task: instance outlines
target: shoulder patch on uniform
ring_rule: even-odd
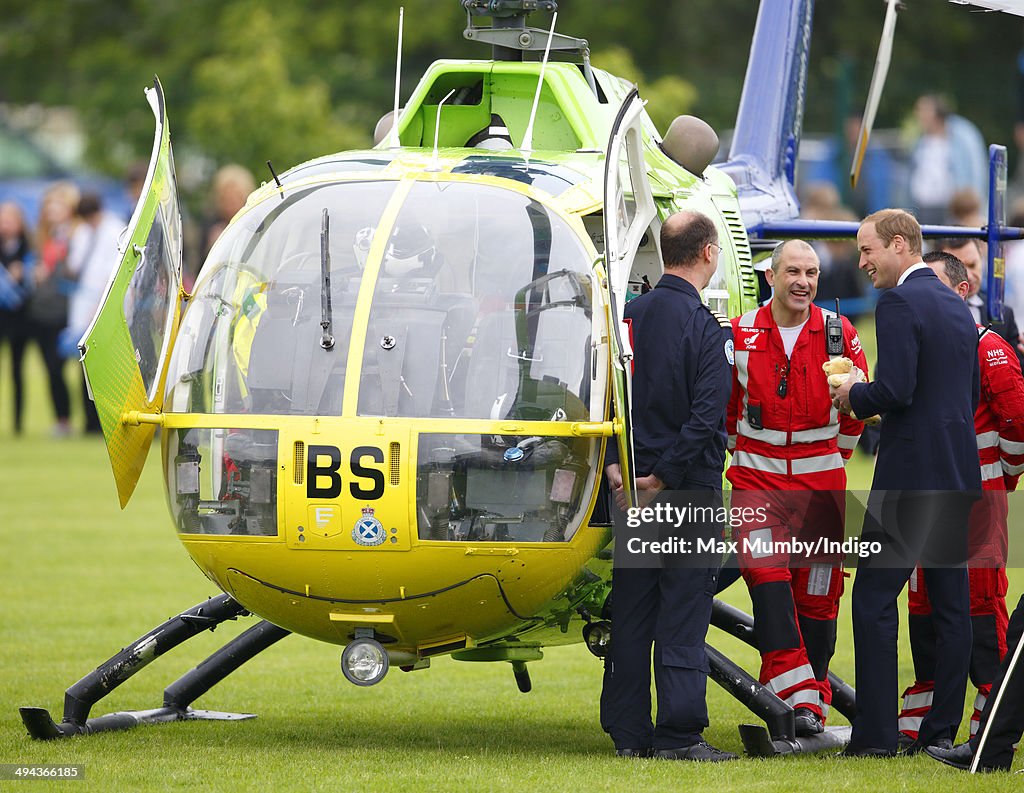
[[[710,308],[708,309],[723,328],[731,328],[731,322],[728,318]]]

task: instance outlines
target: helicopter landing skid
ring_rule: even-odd
[[[764,725],[739,724],[740,735],[748,756],[765,757],[786,754],[809,753],[846,747],[850,738],[851,727],[828,727],[821,733],[810,736],[796,736],[794,709],[729,658],[709,645],[704,645],[709,666],[709,677],[764,721]],[[711,623],[725,632],[756,648],[752,618],[741,611],[716,599],[713,603]],[[852,720],[856,713],[856,695],[854,689],[830,671],[829,679],[833,695],[831,704],[838,711]]]
[[[852,728],[848,726],[827,727],[823,732],[809,736],[773,740],[765,726],[744,724],[739,726],[740,736],[747,754],[752,757],[768,757],[787,754],[820,752],[827,749],[840,750],[848,744]]]
[[[43,708],[23,707],[19,709],[24,724],[32,737],[41,740],[49,740],[67,737],[77,734],[90,734],[104,731],[123,730],[143,724],[156,724],[182,720],[206,720],[229,721],[253,719],[256,714],[228,713],[224,712],[188,709],[182,710],[172,707],[165,707],[148,710],[116,712],[87,720],[83,729],[76,733],[67,731],[66,722],[60,725],[54,722],[48,711]]]
[[[711,624],[757,650],[757,646],[755,638],[753,618],[740,610],[715,598],[712,607]],[[827,676],[832,692],[831,707],[852,721],[856,714],[856,693],[854,688],[830,670]]]
[[[739,724],[740,736],[747,754],[752,757],[766,757],[785,754],[810,753],[831,749],[842,749],[849,743],[851,727],[828,727],[821,733],[810,736],[796,736],[794,710],[771,691],[749,675],[740,667],[709,645],[704,645],[709,665],[709,677],[731,694],[755,714],[763,719],[766,725]]]
[[[23,707],[18,710],[31,737],[46,740],[105,731],[129,729],[140,724],[154,724],[184,720],[211,720],[234,721],[255,718],[255,714],[238,714],[191,709],[192,702],[246,662],[291,632],[263,620],[230,641],[165,689],[163,707],[149,710],[117,712],[94,718],[87,718],[92,706],[118,686],[156,658],[204,630],[212,630],[222,622],[249,614],[243,607],[227,595],[220,595],[203,602],[160,625],[106,661],[66,691],[63,720],[58,725],[45,708]]]

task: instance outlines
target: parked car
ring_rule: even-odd
[[[124,218],[126,223],[134,208],[122,183],[112,178],[64,166],[28,136],[0,120],[0,201],[13,200],[21,206],[30,225],[34,229],[38,221],[41,199],[46,190],[56,182],[66,180],[74,182],[82,192],[95,192],[101,197],[104,207]]]

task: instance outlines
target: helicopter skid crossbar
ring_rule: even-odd
[[[165,689],[164,696],[164,706],[187,711],[192,702],[246,662],[281,639],[289,635],[289,631],[266,621],[261,621],[225,645]]]
[[[849,741],[850,727],[830,727],[817,735],[796,737],[794,711],[790,706],[724,655],[709,645],[704,645],[709,665],[709,676],[717,683],[764,721],[766,726],[745,724],[738,727],[747,754],[753,757],[763,757],[786,754],[819,752],[828,749],[842,749]]]
[[[755,757],[764,757],[785,754],[806,753],[843,748],[849,741],[850,727],[830,727],[815,735],[797,737],[795,731],[794,709],[743,669],[710,645],[705,645],[710,677],[764,722],[766,726],[746,724],[739,725],[740,735],[748,755]],[[713,602],[711,624],[755,647],[753,620],[749,615],[716,599]],[[855,693],[853,688],[830,672],[829,678],[833,691],[832,706],[851,719],[855,713]]]
[[[822,732],[815,735],[777,740],[772,739],[767,729],[760,725],[743,724],[738,727],[747,754],[752,757],[768,757],[787,754],[820,752],[826,750],[836,750],[844,748],[849,742],[852,727],[846,726],[828,727]]]
[[[738,609],[715,598],[712,607],[711,624],[723,631],[737,638],[756,649],[753,617]],[[848,719],[852,720],[856,716],[855,689],[830,670],[828,676],[832,694],[831,706]]]
[[[213,630],[219,623],[248,614],[243,607],[227,595],[220,595],[203,602],[167,621],[112,657],[67,690],[62,723],[55,723],[46,708],[23,707],[19,709],[24,724],[32,738],[46,740],[105,731],[122,730],[142,724],[153,724],[184,720],[240,720],[255,717],[251,714],[236,714],[190,709],[191,702],[244,663],[288,634],[286,630],[263,621],[236,637],[165,689],[163,707],[149,710],[117,712],[94,718],[87,718],[92,706],[153,660],[179,644],[207,629]]]
[[[791,740],[795,738],[795,726],[793,709],[767,688],[752,677],[741,667],[710,645],[704,644],[709,667],[709,677],[765,722],[773,740]]]

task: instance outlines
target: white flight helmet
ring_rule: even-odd
[[[383,273],[390,277],[401,277],[409,275],[420,277],[431,277],[434,272],[434,266],[438,256],[434,242],[425,228],[420,223],[399,223],[393,232],[384,255],[383,266]]]

